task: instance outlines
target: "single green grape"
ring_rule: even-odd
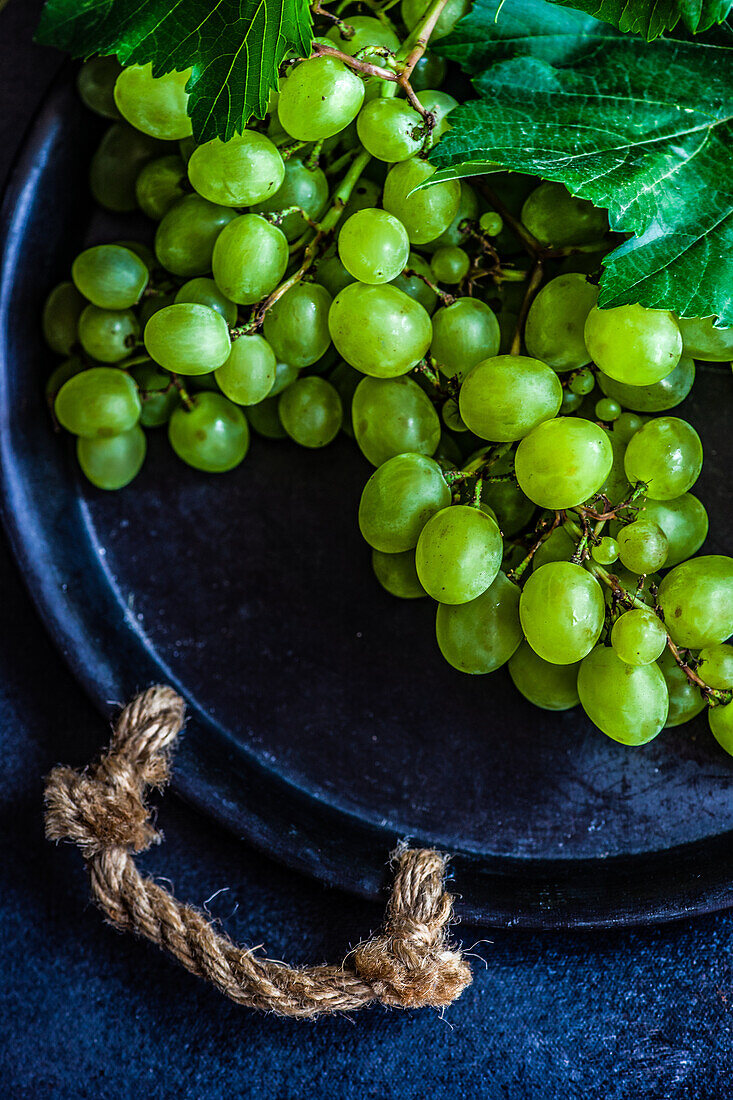
[[[336,45],[339,50],[352,56],[368,47],[380,47],[395,53],[400,45],[398,37],[391,28],[379,19],[372,16],[350,15],[339,25],[333,26],[326,35],[326,40]]]
[[[654,413],[668,410],[680,404],[691,390],[695,377],[695,365],[692,359],[683,355],[674,369],[660,381],[646,386],[633,386],[614,380],[599,370],[597,380],[604,394],[626,408],[639,412]]]
[[[466,376],[460,391],[459,403],[461,416],[468,428],[481,438],[495,442],[514,441],[524,437],[540,424],[556,416],[562,401],[562,387],[555,371],[538,360],[522,356],[507,355],[488,358],[476,364]]]
[[[410,245],[407,232],[401,222],[385,210],[377,209],[364,209],[350,216],[344,224],[338,242],[339,257],[347,270],[362,283],[379,284],[390,282],[400,274],[407,264],[410,253]]]
[[[533,517],[535,512],[535,505],[513,481],[493,482],[484,481],[481,500],[495,510],[499,525],[505,536],[510,538],[525,527]],[[513,459],[508,454],[491,466],[491,474],[497,476],[513,472]]]
[[[423,190],[414,190],[422,183],[429,179],[436,171],[435,167],[422,160],[414,159],[399,162],[390,169],[385,182],[383,194],[383,207],[400,220],[406,228],[411,243],[419,244],[433,240],[446,230],[458,211],[461,195],[460,181],[454,180],[435,184]]]
[[[134,313],[130,310],[104,310],[90,304],[83,311],[79,319],[78,331],[80,343],[85,352],[95,360],[105,363],[118,363],[129,356],[140,335],[140,328]]]
[[[148,162],[168,151],[165,144],[138,131],[125,122],[114,124],[108,128],[92,158],[90,169],[90,186],[94,200],[106,209],[116,212],[129,212],[135,210],[137,206],[135,186],[139,173]]]
[[[676,318],[682,335],[685,355],[697,360],[717,362],[730,361],[733,357],[733,327],[715,328],[715,317],[710,316],[705,318]]]
[[[730,702],[725,705],[720,705],[713,707],[708,707],[708,719],[711,731],[719,744],[728,754],[733,755],[733,706]]]
[[[520,589],[499,570],[492,583],[481,595],[467,603],[454,605],[443,603],[439,604],[436,619],[436,633],[438,645],[443,656],[451,666],[464,673],[478,675],[492,672],[506,663],[522,643],[522,632],[519,620]]]
[[[589,244],[604,237],[608,229],[608,221],[606,212],[594,206],[588,201],[572,196],[563,184],[543,181],[526,199],[521,211],[521,221],[530,233],[543,245],[557,247],[575,246]]]
[[[277,362],[275,370],[275,380],[268,394],[269,397],[275,397],[281,393],[299,377],[299,369],[289,364],[281,362]]]
[[[160,369],[151,360],[130,369],[130,375],[138,388],[141,403],[140,424],[147,428],[157,427],[167,423],[173,411],[180,402],[179,393],[169,373]]]
[[[683,562],[669,571],[661,581],[658,598],[668,632],[676,644],[688,648],[701,648],[725,642],[733,633],[733,558],[722,555],[705,555]]]
[[[569,415],[578,411],[583,403],[583,399],[581,395],[573,393],[570,389],[563,390],[563,397],[560,410],[561,415]]]
[[[49,347],[58,354],[68,356],[78,341],[78,323],[86,304],[85,300],[72,282],[61,282],[51,291],[44,304],[42,316],[42,329],[44,338]]]
[[[461,604],[475,599],[493,582],[501,566],[503,547],[501,533],[496,523],[486,512],[470,505],[453,505],[433,514],[421,531],[416,550],[416,566],[419,579],[428,594],[440,603]]]
[[[77,76],[77,90],[85,106],[96,114],[108,119],[118,119],[120,115],[114,100],[114,85],[123,68],[115,56],[101,56],[91,58],[82,65]]]
[[[482,232],[489,236],[494,237],[499,235],[502,231],[504,227],[503,217],[494,211],[486,211],[481,216],[479,220],[479,227]]]
[[[269,396],[262,401],[255,405],[248,407],[247,414],[250,426],[257,434],[269,439],[287,439],[287,434],[281,423],[278,410],[279,396]]]
[[[250,439],[248,423],[242,411],[222,394],[211,392],[201,392],[190,398],[190,408],[182,406],[175,410],[170,419],[168,430],[169,442],[176,455],[192,467],[210,473],[227,472],[241,463],[248,451]]]
[[[402,162],[412,156],[421,148],[426,136],[426,128],[421,116],[407,101],[393,98],[378,97],[365,104],[357,117],[357,131],[359,139],[367,152],[378,159],[390,163]]]
[[[665,678],[656,663],[633,667],[621,660],[613,648],[599,645],[581,662],[577,684],[581,705],[592,722],[603,732],[614,740],[626,745],[635,746],[647,743],[659,734],[668,719],[669,699]]]
[[[508,665],[509,674],[517,690],[534,705],[546,710],[561,711],[570,709],[580,703],[577,688],[577,679],[580,662],[563,665],[548,663],[536,653],[525,640],[519,647],[510,659]]]
[[[188,137],[192,132],[192,122],[187,112],[188,98],[186,86],[191,76],[191,68],[181,72],[172,71],[158,77],[154,77],[151,63],[143,66],[135,65],[124,68],[118,77],[114,87],[114,101],[121,115],[137,129],[157,139],[171,141]]]
[[[591,552],[593,559],[602,565],[610,565],[617,561],[619,557],[619,546],[617,540],[609,536],[605,536],[600,539],[600,542],[593,546]]]
[[[443,283],[447,285],[455,285],[461,282],[468,274],[470,267],[470,258],[463,248],[452,246],[444,246],[434,253],[431,262],[431,269],[434,281]]]
[[[147,446],[146,436],[141,427],[136,424],[131,429],[108,438],[91,438],[78,437],[76,447],[77,458],[82,471],[89,481],[98,488],[104,490],[118,490],[130,483],[138,474],[144,462]]]
[[[329,316],[329,329],[337,351],[348,363],[366,374],[376,377],[394,377],[404,374],[423,358],[431,343],[432,329],[430,317],[420,304],[401,291],[389,285],[372,286],[355,282],[341,291],[331,306]]]
[[[399,553],[386,553],[373,549],[371,558],[373,571],[378,581],[387,592],[402,599],[412,599],[427,596],[419,580],[415,565],[415,550],[409,550]]]
[[[534,299],[527,315],[524,335],[525,345],[530,355],[545,362],[559,372],[574,370],[587,364],[591,358],[586,347],[584,336],[585,325],[588,315],[598,301],[598,288],[587,280],[584,275],[576,273],[566,273],[551,279],[539,292]]]
[[[175,303],[193,303],[207,306],[221,315],[228,324],[232,326],[236,324],[238,313],[236,305],[220,291],[213,279],[206,277],[196,277],[184,283],[177,292],[174,299]]]
[[[598,401],[595,406],[595,414],[598,419],[609,423],[615,421],[621,414],[621,406],[614,400],[610,398],[603,398]]]
[[[195,191],[210,202],[229,207],[243,207],[262,202],[270,198],[278,191],[285,177],[285,165],[278,149],[266,135],[254,130],[245,130],[226,141],[216,138],[196,147],[188,162],[188,178]]]
[[[499,352],[500,332],[497,317],[486,304],[476,298],[462,297],[451,304],[436,311],[433,318],[433,334],[430,350],[440,369],[448,377],[456,376],[461,380],[481,361],[493,358]]]
[[[330,255],[323,258],[315,267],[314,274],[315,282],[327,289],[333,299],[346,287],[356,282],[355,278],[351,274],[344,266],[338,255]]]
[[[609,436],[601,427],[587,420],[565,417],[546,421],[535,428],[520,441],[515,457],[515,472],[519,486],[528,498],[541,507],[557,510],[576,507],[593,496],[602,486],[612,468],[613,452]]]
[[[617,537],[620,559],[623,565],[632,572],[646,574],[660,569],[667,560],[669,544],[663,530],[653,522],[645,518],[640,518],[620,528]]]
[[[389,459],[372,474],[363,491],[359,508],[359,526],[365,541],[375,549],[388,553],[394,553],[413,549],[426,522],[436,512],[450,504],[451,493],[438,464],[426,455],[405,454]]]
[[[475,191],[465,180],[460,180],[460,195],[458,208],[451,222],[445,230],[432,240],[423,242],[420,247],[425,253],[432,253],[443,247],[463,247],[468,240],[463,228],[465,221],[473,222],[478,218],[479,204],[478,197]]]
[[[335,438],[341,426],[343,415],[341,400],[337,390],[330,382],[316,375],[296,380],[282,394],[279,400],[279,414],[281,422],[289,436],[303,447],[318,448],[325,446]]]
[[[214,244],[212,264],[214,278],[220,290],[233,301],[242,304],[253,304],[275,289],[284,275],[288,261],[288,244],[283,232],[258,215],[246,214],[237,217],[222,230]]]
[[[724,689],[733,688],[733,644],[721,644],[704,648],[699,654],[697,671],[707,685],[716,689]]]
[[[665,680],[669,696],[669,709],[666,724],[667,728],[681,725],[689,721],[704,710],[707,704],[704,697],[696,686],[692,683],[676,661],[671,651],[668,647],[658,659],[657,664]]]
[[[460,415],[459,403],[457,399],[451,397],[446,400],[442,408],[441,413],[444,424],[450,429],[455,432],[463,432],[468,431],[468,428]]]
[[[569,385],[572,392],[580,396],[585,396],[590,394],[595,387],[595,377],[592,371],[587,368],[579,369],[571,378]]]
[[[636,413],[622,412],[614,423],[613,432],[613,436],[625,447],[636,432],[642,427],[644,422]]]
[[[604,623],[605,605],[603,593],[596,579],[582,567],[571,562],[556,561],[543,565],[530,575],[522,592],[520,603],[520,619],[527,641],[539,656],[552,664],[569,664],[583,659],[598,641]]]
[[[668,541],[668,553],[665,563],[666,568],[671,568],[691,557],[700,549],[708,533],[708,517],[705,507],[693,494],[686,493],[674,499],[662,501],[647,500],[641,513],[641,518],[657,525],[664,533]]]
[[[456,24],[468,11],[470,7],[470,0],[448,0],[442,9],[431,36],[433,42],[448,35],[453,29]],[[426,14],[430,4],[430,0],[402,0],[400,11],[402,19],[409,31],[413,29]]]
[[[414,252],[410,252],[407,261],[405,271],[390,281],[390,285],[402,291],[421,304],[430,315],[434,313],[437,303],[437,294],[423,279],[431,280],[431,271],[430,266],[422,256]],[[405,274],[408,270],[416,274]]]
[[[434,52],[427,50],[418,61],[414,68],[409,81],[414,91],[418,93],[427,89],[438,88],[445,80],[447,66],[445,60]]]
[[[545,538],[536,551],[532,560],[532,567],[534,571],[551,562],[560,561],[569,562],[577,549],[576,542],[563,525],[557,527]]]
[[[300,369],[314,364],[324,355],[331,343],[328,320],[332,299],[328,291],[318,284],[298,282],[270,307],[265,316],[264,334],[278,359]]]
[[[90,438],[107,438],[128,431],[138,422],[141,412],[141,401],[135,381],[125,372],[114,367],[94,367],[76,374],[67,380],[58,392],[54,407],[55,416],[61,426],[76,435]]]
[[[215,379],[223,394],[236,404],[246,406],[257,404],[270,394],[276,377],[276,356],[270,344],[260,335],[241,335],[233,342],[228,359],[215,372]]]
[[[316,221],[321,217],[327,205],[329,194],[328,181],[323,171],[319,167],[309,168],[301,159],[292,156],[285,162],[283,183],[269,198],[252,206],[251,213],[277,213],[296,206],[300,209],[287,214],[279,226],[289,242],[293,241],[302,235],[308,228],[307,218]]]
[[[207,306],[194,303],[179,303],[167,307],[157,312],[146,325],[144,336],[145,347],[152,359],[167,370],[184,375],[195,375],[206,374],[222,366],[230,356],[231,348],[228,326],[221,314]]]
[[[186,195],[171,207],[159,223],[155,237],[155,253],[160,264],[172,274],[186,278],[206,274],[211,270],[214,245],[222,230],[236,218],[236,213],[229,208],[210,203],[197,195]]]
[[[72,264],[72,278],[79,292],[97,307],[109,310],[122,310],[130,308],[138,302],[149,281],[149,271],[145,264],[131,250],[115,245],[101,245],[87,249],[78,255]]]
[[[637,608],[624,612],[614,623],[611,633],[611,644],[616,654],[624,663],[634,666],[642,666],[650,664],[658,659],[667,645],[667,633],[659,617],[651,610]]]
[[[363,378],[354,391],[351,405],[354,436],[362,452],[373,465],[377,466],[397,455],[409,453],[432,455],[438,447],[441,431],[439,418],[431,401],[417,383],[408,377],[402,376],[394,379]]]
[[[450,124],[447,120],[449,115],[454,108],[458,106],[458,100],[444,91],[429,89],[421,92],[418,97],[423,107],[432,115],[434,122],[427,141],[427,148],[434,147],[446,131],[450,128]]]
[[[135,192],[137,202],[143,213],[158,222],[186,192],[185,185],[187,178],[186,167],[180,156],[174,154],[157,158],[145,164],[136,179]]]
[[[625,467],[630,484],[642,481],[648,485],[647,496],[653,500],[671,500],[687,492],[695,483],[701,471],[703,459],[702,444],[696,431],[689,423],[678,418],[669,416],[654,419],[645,424],[630,440],[626,450]]]
[[[609,309],[601,309],[596,306],[589,311],[584,330],[585,342],[590,355],[602,372],[614,380],[633,386],[649,386],[659,382],[676,368],[682,354],[682,338],[674,316],[668,311],[645,308],[639,305],[627,305]]]
[[[335,135],[345,128],[358,114],[364,98],[364,84],[359,76],[334,57],[324,56],[309,59],[298,64],[281,83],[278,105],[278,116],[283,129],[293,138],[304,141],[317,141]]]

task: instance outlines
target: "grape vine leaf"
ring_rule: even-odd
[[[630,0],[554,0],[556,4],[577,8],[625,32],[638,33],[650,42],[666,31],[674,29],[680,21],[693,34],[703,32],[726,19],[731,9],[731,0]]]
[[[730,151],[733,143],[733,51],[725,47],[663,39],[648,44],[638,37],[626,36],[582,14],[536,0],[506,0],[497,22],[497,0],[477,0],[473,11],[437,49],[468,71],[481,98],[454,109],[450,128],[430,157],[440,172],[430,182],[469,174],[472,161],[494,161],[509,169],[564,183],[572,193],[608,210],[612,229],[633,235],[607,257],[600,285],[600,304],[607,307],[637,302],[648,307],[671,309],[684,316],[718,316],[722,324],[733,325],[733,180]]]
[[[307,55],[312,37],[312,22],[308,0],[47,0],[36,37],[39,42],[66,50],[76,57],[86,58],[96,54],[116,54],[123,64],[153,64],[154,75],[191,68],[189,111],[197,142],[217,137],[227,140],[242,129],[251,115],[264,116],[270,90],[277,86],[277,69],[290,48]]]

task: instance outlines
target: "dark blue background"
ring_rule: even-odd
[[[726,914],[639,932],[529,934],[459,928],[474,957],[475,983],[444,1016],[432,1011],[400,1013],[375,1007],[352,1017],[298,1023],[260,1017],[229,1004],[152,949],[107,929],[86,899],[86,883],[78,854],[67,847],[53,848],[42,840],[41,778],[57,760],[81,765],[106,736],[102,722],[74,682],[45,635],[4,544],[0,543],[0,1065],[0,1096],[15,1098],[265,1097],[270,1098],[511,1098],[693,1098],[723,1100],[732,1096],[733,915]],[[208,907],[234,937],[293,962],[336,961],[380,920],[379,911],[273,865],[168,795],[160,809],[167,842],[143,859],[149,872],[171,879],[179,895],[200,905],[223,889]],[[57,56],[30,45],[38,3],[13,0],[0,17],[0,178],[4,178],[24,129],[58,63]]]

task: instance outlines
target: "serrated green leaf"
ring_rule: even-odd
[[[648,41],[654,40],[666,31],[674,29],[681,20],[685,27],[692,33],[702,32],[726,19],[731,9],[731,0],[630,0],[553,0],[557,4],[577,8],[626,32],[638,33]]]
[[[307,54],[312,37],[311,15],[307,0],[46,0],[37,36],[39,42],[66,50],[76,57],[86,58],[96,54],[116,54],[123,64],[153,64],[154,75],[191,68],[189,112],[197,142],[217,137],[227,140],[242,129],[252,114],[263,117],[271,89],[277,85],[277,68],[290,49]]]

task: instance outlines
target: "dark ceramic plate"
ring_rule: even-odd
[[[31,130],[5,200],[0,311],[0,442],[5,523],[31,592],[73,670],[104,711],[150,681],[168,681],[186,695],[192,718],[176,761],[175,786],[182,795],[244,837],[294,867],[366,896],[376,896],[383,882],[386,853],[401,836],[450,850],[463,917],[487,923],[528,927],[646,922],[727,906],[733,901],[733,799],[730,795],[731,764],[707,733],[705,721],[664,734],[643,749],[623,749],[593,729],[578,710],[557,716],[534,709],[515,692],[505,672],[471,679],[451,670],[436,652],[432,605],[396,602],[375,584],[354,518],[368,468],[347,438],[315,454],[256,439],[246,463],[220,478],[198,474],[175,460],[162,433],[152,433],[146,468],[131,488],[119,494],[98,493],[77,478],[70,440],[52,434],[41,392],[52,362],[39,337],[38,315],[44,294],[64,276],[81,241],[133,236],[135,221],[95,222],[84,179],[96,132],[76,102],[68,73],[56,86]],[[704,367],[684,414],[701,428],[708,456],[699,494],[717,513],[708,549],[721,551],[733,541],[731,494],[730,371]]]

